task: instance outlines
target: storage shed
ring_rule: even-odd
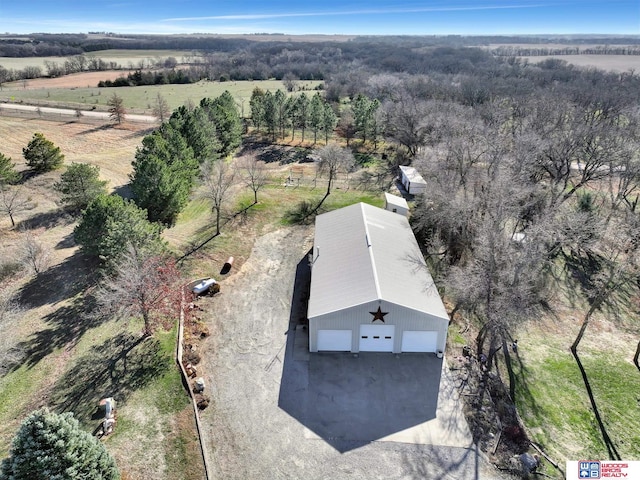
[[[312,263],[310,295],[308,309],[310,351],[389,352],[444,352],[449,319],[447,313],[428,270],[406,217],[363,203],[359,203],[317,216]]]
[[[387,193],[385,193],[385,210],[391,211],[398,214],[406,216],[408,215],[409,207],[405,199],[401,197]]]
[[[426,192],[427,185],[425,180],[423,178],[417,171],[414,167],[406,166],[400,166],[401,176],[401,182],[404,187],[409,194],[413,195],[422,194]]]

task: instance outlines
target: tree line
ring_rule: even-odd
[[[229,53],[254,47],[258,43],[271,47],[284,44],[289,46],[304,43],[304,37],[295,42],[290,41],[290,36],[271,34],[265,34],[254,40],[251,35],[222,38],[216,36],[194,35],[167,36],[151,35],[133,35],[105,33],[99,35],[36,33],[20,37],[0,35],[0,56],[15,57],[65,56],[109,49],[119,49],[142,50],[150,49],[163,50],[191,50]],[[538,36],[492,35],[469,36],[459,35],[423,35],[421,36],[357,36],[348,43],[361,44],[384,43],[402,46],[410,45],[420,47],[447,46],[457,47],[464,46],[484,46],[490,44],[567,44],[638,45],[640,41],[636,36],[574,35],[542,35]],[[328,40],[324,42],[305,42],[328,45],[344,44],[348,42]]]
[[[171,69],[152,70],[143,71],[139,69],[134,72],[127,75],[118,77],[114,80],[106,80],[98,82],[98,87],[112,87],[135,86],[173,84],[185,84],[198,82],[204,78],[194,69],[185,70],[171,68]]]
[[[566,55],[640,55],[640,46],[636,45],[608,45],[586,46],[549,47],[539,46],[534,47],[522,46],[505,45],[490,49],[493,54],[499,56],[533,56]]]

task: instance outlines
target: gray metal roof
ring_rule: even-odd
[[[446,311],[429,272],[407,219],[401,215],[362,203],[358,203],[344,208],[320,215],[316,219],[316,225],[308,316],[310,318],[376,300],[383,300],[449,320]]]
[[[414,167],[408,166],[399,166],[400,169],[404,175],[411,183],[415,184],[419,184],[426,185],[426,181],[424,179],[420,174]]]

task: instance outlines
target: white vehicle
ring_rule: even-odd
[[[201,281],[193,287],[192,292],[197,295],[199,295],[210,291],[213,293],[219,292],[219,284],[212,278],[208,278]]]

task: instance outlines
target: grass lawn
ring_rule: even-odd
[[[220,279],[218,274],[229,256],[235,256],[234,269],[240,268],[251,252],[254,240],[260,235],[277,228],[285,227],[290,224],[285,215],[302,201],[319,202],[324,194],[324,187],[315,188],[307,187],[286,187],[279,181],[283,174],[280,170],[274,170],[269,184],[258,193],[259,204],[253,205],[253,192],[248,189],[239,189],[227,208],[220,235],[210,241],[202,248],[185,259],[184,264],[193,274],[194,278],[210,276]],[[195,198],[179,216],[175,227],[165,232],[164,236],[176,252],[184,253],[210,239],[215,234],[215,220],[210,208],[210,204],[205,200]],[[323,205],[321,212],[331,210],[362,201],[382,208],[384,201],[383,193],[362,191],[355,189],[344,190],[336,187]]]
[[[125,107],[137,113],[146,113],[151,114],[155,100],[159,94],[165,98],[171,111],[190,101],[197,105],[202,98],[215,98],[227,90],[232,94],[244,116],[250,116],[249,100],[255,87],[265,90],[271,90],[284,89],[282,82],[275,80],[264,81],[237,81],[221,82],[201,81],[193,84],[157,85],[150,86],[97,88],[97,86],[80,88],[57,88],[23,89],[19,82],[5,85],[0,93],[0,101],[21,102],[36,104],[74,108],[94,108],[106,111],[109,98],[116,94],[123,99]],[[313,90],[320,82],[300,82],[308,90]]]
[[[568,348],[579,325],[550,336],[546,328],[533,326],[523,336],[519,350],[521,362],[515,362],[518,381],[516,401],[520,413],[533,436],[534,441],[539,442],[556,461],[586,459],[608,459],[608,454],[577,364]],[[578,353],[588,376],[600,414],[610,437],[623,460],[640,460],[640,412],[638,408],[640,385],[640,373],[632,362],[635,345],[631,336],[615,329],[603,318],[587,329],[587,336],[592,336],[593,341],[586,341],[579,348]]]

